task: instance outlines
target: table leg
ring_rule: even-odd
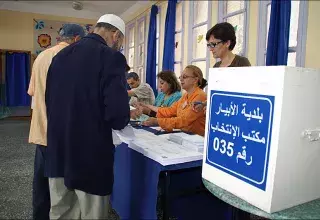
[[[169,188],[170,186],[170,171],[167,171],[163,174],[165,175],[164,180],[164,184],[163,207],[163,220],[169,220],[169,216],[170,202]]]

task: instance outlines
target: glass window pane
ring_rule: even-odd
[[[240,0],[236,1],[227,1],[225,2],[226,6],[226,14],[230,14],[230,13],[238,11],[242,9],[244,9],[244,7],[245,1],[243,0],[239,1]]]
[[[143,66],[144,64],[144,57],[145,59],[144,52],[144,43],[142,44],[140,44],[138,48],[138,61],[139,59],[138,64],[139,66]]]
[[[160,12],[159,12],[156,17],[157,23],[157,28],[156,26],[157,30],[155,31],[157,31],[156,36],[156,38],[159,38],[160,32]]]
[[[192,41],[193,47],[193,57],[194,59],[201,58],[205,58],[206,56],[207,49],[205,36],[206,36],[207,29],[207,25],[203,25],[193,29],[193,43]]]
[[[195,1],[193,2],[194,6],[194,21],[194,25],[204,22],[206,22],[208,19],[208,1]]]
[[[228,18],[225,20],[230,23],[235,27],[236,33],[236,40],[237,42],[235,47],[233,50],[234,53],[244,55],[242,54],[244,51],[244,43],[245,45],[244,38],[244,13],[239,14]]]
[[[192,62],[192,65],[194,65],[198,67],[202,70],[203,77],[206,78],[206,61],[198,61],[196,62]]]
[[[175,59],[173,60],[177,61],[181,61],[182,45],[181,41],[182,39],[182,35],[181,33],[177,33],[176,35],[175,33]]]
[[[144,82],[144,67],[139,67],[138,70],[138,74],[142,82]]]
[[[134,31],[135,33],[134,28],[131,28],[129,31],[129,47],[134,47]]]
[[[291,66],[295,67],[296,65],[296,52],[290,52],[292,53],[288,53],[288,55],[287,66]]]
[[[128,65],[133,68],[134,66],[134,48],[130,48],[129,51],[128,57],[129,55],[128,61]]]
[[[145,22],[143,19],[143,21],[139,23],[139,29],[138,27],[139,31],[139,43],[143,43],[144,42],[145,32]]]
[[[176,31],[180,31],[182,28],[182,2],[178,2],[180,3],[177,3],[176,8],[176,25],[175,29]]]
[[[298,31],[299,17],[299,7],[300,1],[291,1],[291,11],[290,26],[289,43],[289,47],[293,47],[297,46],[297,35]]]
[[[156,42],[156,64],[158,64],[159,58],[159,39],[157,39]]]
[[[174,70],[175,74],[177,77],[178,79],[181,74],[181,70],[182,72],[181,67],[181,63],[175,63],[174,66]]]

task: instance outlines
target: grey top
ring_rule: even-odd
[[[240,55],[235,55],[235,57],[232,62],[228,67],[238,67],[251,66],[250,62],[249,61],[246,57],[238,56]],[[216,63],[215,62],[214,68],[216,68],[220,67],[221,63],[221,61],[220,61]]]
[[[215,196],[227,203],[237,208],[255,215],[266,218],[271,219],[320,219],[320,199],[315,200],[304,204],[300,205],[278,212],[270,214],[265,212],[243,200],[229,192],[223,189],[208,181],[203,178],[203,182],[206,188]]]
[[[146,83],[142,83],[136,88],[134,88],[130,90],[134,92],[134,96],[131,97],[129,104],[132,105],[137,102],[140,102],[146,104],[153,105],[155,100],[155,96],[153,91],[150,85]]]

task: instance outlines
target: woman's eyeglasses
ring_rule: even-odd
[[[210,48],[214,48],[219,44],[224,42],[222,41],[220,41],[215,43],[213,42],[207,43],[207,47]]]
[[[181,75],[183,76],[179,76],[179,79],[184,79],[191,78],[195,78],[195,76]]]

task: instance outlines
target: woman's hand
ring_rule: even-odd
[[[199,112],[203,110],[206,106],[206,103],[202,102],[193,102],[192,104],[192,108],[195,112]]]
[[[157,126],[158,124],[157,118],[150,117],[149,119],[143,122],[142,121],[142,125],[147,126]]]
[[[149,115],[153,107],[152,105],[146,104],[139,102],[135,105],[138,107],[135,107],[141,110],[143,114]]]

